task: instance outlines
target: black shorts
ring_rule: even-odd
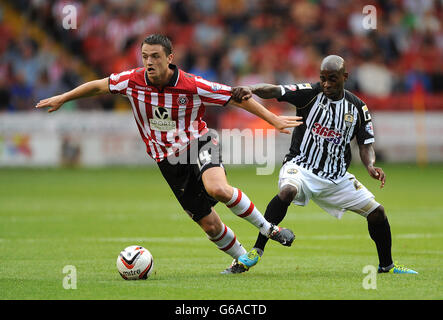
[[[212,135],[208,134],[192,143],[186,153],[181,153],[181,160],[174,156],[168,158],[158,163],[158,165],[163,176],[168,183],[175,196],[185,211],[196,222],[211,213],[211,209],[218,201],[210,196],[206,191],[203,184],[202,177],[203,172],[208,169],[214,167],[223,167],[221,156],[221,149],[217,138]]]

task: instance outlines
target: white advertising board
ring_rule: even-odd
[[[10,113],[0,114],[0,166],[47,166],[70,165],[96,166],[117,165],[147,165],[155,163],[147,154],[131,113],[87,112],[64,112],[47,114],[46,112]],[[409,112],[373,112],[373,121],[376,140],[375,146],[379,159],[388,162],[414,162],[418,161],[443,162],[443,113],[436,112],[419,115]],[[290,136],[276,133],[265,136],[272,142],[257,138],[257,132],[252,132],[254,143],[249,143],[245,136],[241,147],[242,157],[231,147],[238,146],[231,138],[229,143],[225,137],[248,134],[247,130],[220,130],[218,132],[221,138],[223,153],[223,159],[226,164],[242,164],[237,162],[261,164],[271,161],[278,165],[289,148]],[[358,160],[358,151],[354,149],[354,160]]]

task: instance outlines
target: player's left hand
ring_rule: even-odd
[[[368,172],[371,177],[380,181],[381,181],[380,189],[381,188],[383,188],[385,184],[386,178],[386,176],[384,172],[381,168],[377,167],[370,166],[366,169],[368,169]]]

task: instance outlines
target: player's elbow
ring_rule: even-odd
[[[110,93],[108,84],[109,84],[109,77],[98,80],[95,81],[97,93],[99,94],[103,94]]]

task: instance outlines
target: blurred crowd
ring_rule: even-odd
[[[408,93],[419,87],[429,94],[443,92],[443,0],[393,0],[389,1],[323,0],[127,0],[93,0],[85,1],[71,0],[15,0],[10,2],[18,12],[43,29],[48,36],[43,39],[33,39],[24,28],[20,34],[14,34],[4,20],[0,1],[0,111],[31,110],[36,101],[68,90],[83,82],[79,66],[85,65],[101,77],[141,65],[140,44],[149,33],[163,33],[170,37],[174,45],[175,63],[184,70],[211,80],[231,85],[260,83],[280,83],[317,82],[320,62],[325,55],[338,54],[345,58],[350,75],[346,88],[365,95],[383,97],[398,93]],[[118,100],[106,97],[92,102],[87,99],[74,103],[73,108],[118,109]],[[376,29],[365,29],[362,22],[365,17],[362,9],[367,5],[374,5],[376,9]],[[62,10],[68,5],[74,5],[77,14],[76,29],[63,29],[63,20],[67,14]],[[62,45],[67,51],[55,54],[54,44]]]

